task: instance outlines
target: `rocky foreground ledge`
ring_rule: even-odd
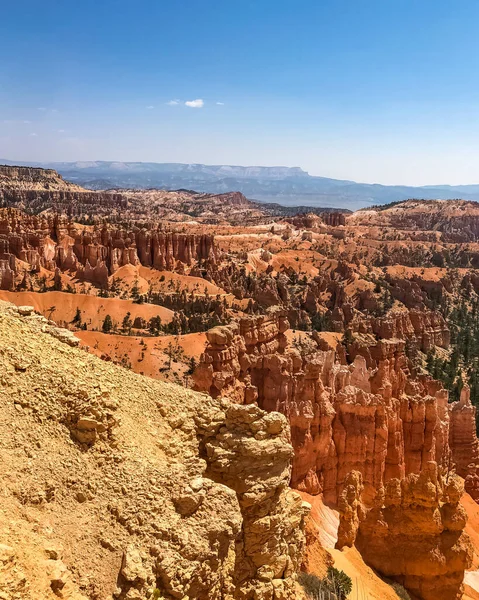
[[[70,600],[110,598],[137,600],[146,598],[290,600],[302,597],[295,581],[304,550],[304,518],[309,509],[297,492],[289,489],[292,453],[289,428],[284,415],[264,412],[256,406],[240,406],[175,386],[144,378],[85,353],[57,335],[47,321],[25,309],[0,302],[0,471],[3,475],[0,499],[0,580],[8,598],[27,600],[63,598]]]

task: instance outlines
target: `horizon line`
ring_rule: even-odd
[[[221,163],[179,162],[137,161],[111,160],[102,159],[63,161],[59,160],[37,161],[28,161],[20,159],[18,164],[12,164],[16,161],[6,158],[1,157],[0,164],[4,166],[28,166],[40,168],[46,168],[41,165],[56,165],[60,164],[69,165],[74,165],[77,163],[118,163],[127,165],[132,164],[174,165],[191,166],[218,167],[227,167],[248,169],[249,168],[299,170],[307,177],[314,178],[328,179],[334,181],[364,185],[387,187],[426,188],[448,187],[453,188],[471,186],[479,186],[479,183],[458,183],[460,184],[442,183],[417,185],[404,183],[383,183],[363,181],[359,181],[341,177],[330,177],[322,175],[312,175],[300,166],[274,165],[266,165],[252,164],[248,165]]]

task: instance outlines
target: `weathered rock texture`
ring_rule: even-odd
[[[311,494],[323,494],[325,501],[337,505],[342,515],[338,546],[352,545],[358,534],[366,561],[384,574],[396,577],[421,598],[431,600],[442,584],[446,592],[440,599],[459,598],[463,573],[470,563],[469,545],[462,533],[465,521],[458,503],[461,492],[453,474],[454,462],[470,488],[477,488],[477,440],[475,434],[475,410],[470,404],[466,390],[459,403],[448,405],[448,394],[436,380],[411,374],[405,350],[406,341],[422,349],[430,349],[430,344],[447,345],[449,332],[443,321],[431,314],[403,313],[380,320],[371,320],[350,346],[351,365],[346,363],[344,352],[324,348],[324,340],[318,335],[287,344],[288,323],[283,309],[273,309],[265,316],[245,318],[230,326],[214,328],[207,333],[208,345],[194,376],[196,388],[208,391],[213,397],[226,396],[241,404],[257,404],[265,410],[282,412],[290,421],[294,451],[292,487]],[[397,549],[405,555],[396,561]]]
[[[69,191],[74,192],[84,189],[79,186],[64,180],[62,176],[52,169],[0,165],[0,189],[5,190],[15,190],[19,191],[27,189],[31,189],[37,191]]]
[[[230,326],[215,328],[208,332],[208,345],[194,377],[197,389],[208,391],[214,397],[225,395],[240,403],[256,403],[266,410],[278,410],[287,416],[290,421],[295,452],[292,485],[311,494],[324,493],[326,500],[335,502],[349,472],[357,469],[363,476],[366,494],[372,497],[383,483],[392,478],[420,472],[424,464],[434,459],[441,466],[449,462],[449,412],[446,393],[437,382],[425,379],[412,380],[405,352],[404,330],[399,337],[384,337],[388,331],[383,325],[377,328],[377,336],[370,335],[352,345],[353,364],[345,364],[344,356],[332,350],[320,350],[318,343],[312,346],[288,345],[286,335],[288,324],[284,310],[272,309],[267,316],[245,318]],[[406,312],[403,321],[408,327],[407,334],[410,341],[423,346],[431,337],[446,344],[446,329],[415,329],[409,316]],[[400,335],[392,318],[389,330],[393,336]]]
[[[465,488],[474,500],[479,501],[479,443],[476,434],[476,408],[471,404],[469,387],[465,386],[462,390],[460,400],[450,405],[450,444],[452,452],[452,460],[457,473],[465,479]]]
[[[346,218],[348,225],[376,227],[390,227],[398,230],[415,231],[429,231],[440,232],[442,239],[453,242],[477,241],[479,237],[479,203],[474,201],[460,200],[409,200],[382,210],[360,210]]]
[[[294,576],[301,563],[304,543],[303,522],[307,510],[298,493],[288,488],[292,450],[288,424],[283,415],[265,412],[255,406],[240,406],[141,377],[104,362],[43,332],[48,323],[29,309],[0,304],[0,464],[4,476],[0,508],[4,517],[0,524],[0,570],[12,595],[20,600],[52,599],[60,596],[68,600],[96,598],[142,599],[150,597],[156,588],[162,598],[281,600],[298,598]]]
[[[126,210],[129,204],[126,197],[118,193],[100,192],[93,192],[64,180],[55,170],[37,168],[0,166],[0,207],[7,207],[11,206],[35,213],[39,213],[45,210],[52,210],[71,215],[96,215],[111,216]]]
[[[436,463],[432,462],[426,465],[420,474],[410,474],[403,480],[393,479],[388,482],[382,496],[360,524],[356,542],[358,548],[367,562],[382,573],[398,580],[410,591],[423,600],[455,600],[462,597],[462,583],[465,569],[472,565],[472,546],[467,534],[463,532],[466,522],[466,512],[459,503],[463,490],[462,482],[456,475],[443,479],[438,472]]]
[[[339,212],[326,212],[318,214],[311,214],[313,213],[297,215],[284,220],[294,225],[295,227],[316,230],[320,230],[322,225],[326,225],[335,227],[340,226],[344,226],[346,223],[346,214],[338,211]]]
[[[196,261],[206,260],[214,263],[216,258],[214,240],[211,235],[202,235],[164,232],[158,226],[146,228],[135,227],[130,230],[107,226],[86,228],[77,225],[64,216],[52,215],[41,217],[26,215],[15,209],[0,209],[0,289],[13,289],[16,274],[25,271],[25,263],[32,269],[44,268],[52,272],[57,268],[61,271],[68,271],[80,278],[105,286],[109,277],[125,264],[142,265],[162,270],[173,270],[181,264],[190,266]]]
[[[435,346],[442,348],[448,348],[450,341],[450,332],[443,316],[437,311],[412,309],[392,312],[383,317],[361,317],[357,314],[351,324],[351,329],[356,333],[373,334],[380,339],[393,339],[406,340],[412,349],[416,349],[427,352]]]

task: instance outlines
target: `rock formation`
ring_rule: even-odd
[[[377,499],[375,507],[369,510],[365,519],[360,523],[356,544],[366,562],[383,574],[396,579],[421,600],[454,600],[462,598],[462,585],[464,570],[472,565],[472,547],[469,538],[463,531],[466,523],[466,513],[459,503],[463,490],[461,479],[454,475],[444,479],[439,475],[436,463],[432,462],[424,466],[420,474],[411,474],[401,480],[392,478],[386,485],[383,497]]]
[[[307,347],[288,345],[285,334],[288,324],[284,310],[272,309],[267,316],[246,318],[233,325],[213,329],[208,332],[208,345],[194,376],[197,389],[207,391],[214,397],[227,396],[240,403],[256,403],[266,410],[278,410],[287,416],[290,421],[295,452],[292,485],[311,494],[324,493],[326,499],[335,502],[348,473],[355,469],[362,474],[367,494],[374,495],[384,481],[411,473],[419,473],[423,465],[432,460],[443,466],[448,460],[449,415],[446,392],[433,381],[421,380],[411,381],[405,352],[405,344],[402,338],[370,339],[367,346],[353,345],[352,364],[344,364],[344,357],[333,350],[320,350],[317,344]],[[419,339],[424,340],[424,331],[418,329]],[[406,312],[406,323],[414,330]]]
[[[0,358],[4,369],[0,389],[5,391],[5,437],[0,436],[0,455],[15,464],[6,480],[14,511],[6,517],[19,523],[28,510],[28,523],[44,522],[34,506],[46,504],[63,537],[71,532],[61,524],[81,513],[81,525],[94,519],[94,529],[107,532],[100,542],[90,532],[72,542],[72,554],[49,550],[41,566],[52,591],[98,598],[113,591],[120,600],[134,600],[160,593],[168,598],[223,598],[229,600],[283,600],[295,597],[295,580],[304,544],[302,526],[306,508],[293,488],[340,511],[338,548],[356,543],[370,565],[405,584],[418,599],[429,600],[443,593],[446,600],[460,596],[461,576],[470,561],[456,473],[465,480],[465,489],[479,502],[479,446],[475,426],[479,384],[474,375],[479,365],[479,279],[475,270],[479,257],[475,242],[479,231],[477,206],[462,202],[411,202],[346,216],[340,213],[310,214],[251,202],[238,192],[216,195],[156,190],[90,192],[64,181],[54,171],[0,167],[0,263],[0,288],[14,290],[15,302],[34,303],[53,284],[55,303],[42,296],[42,313],[63,319],[99,356],[111,356],[138,371],[191,383],[212,397],[159,387],[82,358],[72,380],[66,366],[80,359],[69,351],[78,338],[27,311],[0,310]],[[40,450],[27,435],[40,426],[52,449],[37,475],[35,457]],[[5,546],[0,527],[0,561],[10,565],[23,555],[17,542]],[[97,306],[116,320],[113,332],[103,334]],[[441,379],[457,400],[461,377],[469,381],[458,402],[449,404],[448,392],[433,377]],[[92,556],[94,584],[80,577]],[[92,304],[84,295],[98,293],[79,278],[104,288]],[[205,350],[195,370],[207,326],[227,322],[208,331]],[[111,282],[120,269],[125,274],[123,282]],[[18,565],[18,572],[30,577],[28,565]],[[30,332],[41,337],[42,355],[37,344]],[[23,290],[30,290],[30,300],[22,302]],[[158,276],[154,269],[176,272]],[[173,351],[170,335],[178,334]]]
[[[0,165],[0,189],[20,191],[30,189],[37,191],[79,191],[83,189],[79,186],[64,180],[62,176],[52,169]]]
[[[37,213],[47,209],[71,215],[98,214],[108,215],[126,210],[128,206],[127,198],[118,193],[92,192],[66,181],[55,170],[37,168],[0,166],[0,207],[7,207],[11,206]]]
[[[349,225],[372,227],[390,227],[399,230],[427,232],[440,232],[441,237],[444,241],[457,242],[478,241],[479,237],[479,203],[474,201],[458,200],[445,201],[441,200],[409,200],[381,210],[361,210],[345,218]]]
[[[416,348],[426,353],[435,346],[442,348],[448,348],[450,343],[450,331],[443,317],[438,311],[411,309],[410,310],[394,311],[383,317],[371,317],[361,318],[357,314],[350,324],[353,332],[374,334],[380,339],[395,339],[406,340]]]
[[[345,546],[352,547],[356,541],[357,536],[361,521],[365,519],[365,512],[361,502],[363,490],[362,479],[361,473],[352,470],[346,477],[338,501],[338,510],[340,514],[340,521],[338,531],[338,537],[336,547],[342,550]]]
[[[6,569],[7,583],[22,600],[34,600],[56,594],[70,600],[114,597],[120,600],[137,600],[157,594],[165,598],[251,600],[293,600],[298,597],[295,580],[302,558],[304,542],[303,521],[308,509],[297,492],[289,489],[292,451],[288,424],[283,415],[264,412],[256,406],[240,406],[143,378],[69,346],[50,331],[48,322],[25,306],[22,310],[0,303],[1,372],[0,453],[5,476],[0,507],[5,517],[0,530],[0,574]]]
[[[346,223],[346,214],[340,211],[333,211],[329,212],[324,212],[319,214],[303,214],[284,219],[298,228],[321,230],[321,225],[325,225],[333,227],[344,226]]]
[[[478,474],[476,464],[468,469],[468,458],[477,463],[478,442],[475,433],[475,410],[469,403],[466,389],[460,402],[448,406],[448,394],[438,382],[426,377],[412,377],[405,352],[405,336],[424,350],[432,342],[447,344],[449,331],[442,320],[435,321],[433,316],[404,313],[386,320],[368,322],[363,343],[359,336],[351,347],[351,364],[346,363],[344,354],[323,347],[319,335],[316,341],[298,338],[291,346],[287,341],[288,324],[284,310],[275,308],[265,316],[245,318],[232,325],[212,329],[207,333],[208,345],[194,376],[197,389],[208,391],[213,397],[226,396],[241,404],[256,404],[265,410],[282,412],[289,419],[295,451],[291,484],[295,488],[313,495],[322,493],[325,501],[337,505],[342,515],[338,536],[338,547],[352,544],[356,538],[366,561],[384,574],[393,576],[423,600],[432,600],[439,586],[444,585],[444,600],[459,598],[463,572],[471,564],[467,536],[462,536],[465,520],[458,503],[462,491],[452,471],[455,460],[471,491],[477,488]],[[403,561],[396,561],[396,550],[404,544]]]
[[[467,385],[462,389],[460,400],[449,405],[450,413],[450,445],[452,452],[452,460],[455,469],[458,474],[465,479],[465,490],[477,501],[479,501],[479,444],[476,434],[476,408],[471,404],[469,387]]]
[[[78,277],[100,285],[106,285],[109,275],[114,274],[119,267],[129,264],[149,266],[162,270],[173,270],[181,263],[190,266],[197,261],[210,261],[213,265],[216,258],[214,240],[211,235],[203,235],[176,233],[166,233],[158,228],[145,228],[135,227],[130,231],[105,225],[101,228],[95,227],[91,230],[79,227],[67,218],[57,215],[45,217],[28,216],[15,209],[0,209],[0,289],[12,289],[17,271],[17,260],[27,264],[33,269],[44,268],[53,272],[57,267],[62,271],[71,271]]]

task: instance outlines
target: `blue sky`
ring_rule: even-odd
[[[4,6],[0,23],[0,157],[21,160],[110,160],[301,166],[312,174],[371,182],[415,184],[452,183],[479,183],[479,3],[475,0],[244,0],[155,0],[23,1]]]

